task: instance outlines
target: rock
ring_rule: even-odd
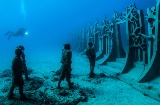
[[[0,78],[9,77],[13,76],[12,75],[12,71],[9,69],[4,70],[0,75]]]
[[[86,96],[86,93],[84,91],[80,90],[79,92],[82,96]]]
[[[42,96],[45,96],[43,97],[45,101],[45,104],[54,103],[54,105],[76,105],[80,102],[86,102],[88,99],[88,97],[84,90],[86,89],[82,88],[83,89],[78,88],[73,90],[67,89],[69,88],[65,88],[62,90],[57,89],[51,90],[49,89],[45,91],[45,93],[43,94],[46,94]]]
[[[152,86],[148,86],[147,89],[150,90],[154,87]]]
[[[4,85],[4,86],[1,91],[4,92],[8,92],[11,86],[8,84]]]
[[[107,77],[104,73],[100,73],[100,77]]]
[[[45,74],[43,74],[43,76],[45,79],[49,79],[49,76]]]
[[[36,92],[38,93],[37,94],[41,97],[42,97],[44,93],[40,90]]]
[[[56,105],[56,102],[59,101],[61,101],[56,99],[57,97],[57,95],[56,94],[52,94],[51,91],[47,90],[43,95],[43,103],[46,105],[53,105],[51,104]]]
[[[101,83],[101,80],[97,80],[92,83],[99,84]]]
[[[61,90],[63,91],[60,91],[59,95],[63,96],[67,96],[69,93],[65,90]]]
[[[29,68],[27,70],[28,75],[30,75],[33,71],[33,69]]]
[[[43,97],[44,93],[40,90],[33,90],[25,92],[24,93],[28,99],[26,102],[29,102],[29,104],[22,104],[25,105],[30,105],[32,103],[36,103],[33,105],[43,105],[44,100]]]
[[[50,82],[46,81],[43,83],[43,86],[47,89],[51,87],[51,86]]]
[[[93,90],[89,90],[88,92],[89,94],[93,94]]]
[[[16,93],[15,96],[16,96],[14,101],[8,101],[5,95],[5,100],[2,100],[1,102],[1,96],[0,99],[0,105],[4,103],[4,105],[76,105],[80,102],[84,102],[88,101],[88,90],[90,90],[90,88],[86,89],[87,88],[80,88],[80,86],[76,86],[78,87],[74,89],[63,88],[63,90],[55,89],[51,90],[51,89],[44,90],[46,89],[44,87],[40,88],[38,88],[40,86],[43,84],[43,87],[46,82],[46,84],[50,83],[50,81],[45,81],[41,78],[37,77],[35,77],[30,81],[26,82],[24,88],[28,89],[28,91],[25,91],[24,89],[24,93],[28,99],[27,101],[19,101],[19,93]],[[6,102],[11,102],[6,104],[5,104]],[[41,84],[39,85],[37,84]],[[36,86],[38,85],[38,87]],[[7,85],[6,86],[7,88]],[[27,86],[29,87],[26,87]]]
[[[59,80],[59,77],[53,77],[52,80],[54,82]]]
[[[61,70],[61,68],[55,72],[56,75],[60,75],[61,73],[62,68]]]
[[[8,77],[4,80],[6,81],[8,81],[6,82],[13,80],[9,77]]]
[[[28,83],[27,81],[24,85],[24,90],[27,91],[32,90],[36,90],[42,86],[44,81],[42,78],[38,77],[36,77],[32,78]]]
[[[143,95],[146,96],[150,96],[148,94],[144,92]]]
[[[80,102],[87,102],[88,101],[88,97],[86,96],[82,96],[80,100],[82,101]]]

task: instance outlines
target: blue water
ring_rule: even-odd
[[[111,20],[113,16],[113,12],[115,11],[119,12],[123,12],[125,7],[126,7],[133,3],[136,3],[138,9],[142,9],[146,12],[146,8],[156,5],[156,0],[0,0],[0,61],[3,62],[10,63],[14,55],[14,51],[15,47],[21,44],[25,46],[26,50],[26,55],[31,56],[38,53],[42,53],[46,51],[53,52],[60,52],[63,45],[65,43],[71,38],[70,34],[76,30],[78,30],[86,24],[88,25],[90,21],[93,25],[96,20],[102,21],[106,15],[107,20]],[[26,27],[29,34],[23,37],[13,37],[9,40],[4,35],[7,31],[11,31],[15,32],[22,27]]]

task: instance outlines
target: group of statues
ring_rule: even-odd
[[[24,100],[28,98],[24,95],[23,90],[24,81],[22,76],[24,73],[25,77],[25,80],[28,81],[31,79],[28,76],[26,63],[24,51],[24,46],[20,45],[15,50],[15,57],[13,58],[12,65],[12,84],[8,94],[8,99],[10,100],[14,99],[14,92],[13,94],[14,89],[16,86],[19,87],[19,92],[21,100]],[[72,51],[70,49],[70,44],[68,43],[63,45],[65,46],[64,47],[62,51],[61,63],[62,63],[61,69],[61,73],[59,79],[57,89],[59,89],[62,87],[60,86],[62,79],[63,81],[66,77],[66,80],[68,83],[70,90],[73,86],[73,83],[71,81],[71,75],[72,67],[71,69],[72,59]],[[96,54],[95,55],[95,51],[93,47],[93,43],[91,42],[89,42],[88,45],[88,49],[86,50],[86,54],[89,60],[90,64],[90,70],[89,77],[92,78],[95,76],[94,70]]]
[[[14,93],[13,93],[15,86],[18,86],[19,88],[20,97],[22,100],[26,99],[26,97],[23,92],[23,89],[24,81],[22,77],[22,73],[26,74],[25,75],[25,79],[28,81],[29,79],[27,71],[25,56],[24,51],[24,47],[20,45],[20,46],[17,47],[15,51],[15,57],[13,58],[12,65],[12,82],[11,87],[9,91],[8,97],[9,101],[10,99],[14,99]]]

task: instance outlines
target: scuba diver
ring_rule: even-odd
[[[4,35],[7,36],[8,36],[8,39],[9,41],[11,36],[17,37],[18,36],[24,37],[22,36],[27,35],[26,29],[24,28],[20,28],[19,30],[14,33],[14,32],[9,31]]]

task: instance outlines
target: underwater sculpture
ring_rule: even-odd
[[[158,26],[158,25],[152,23],[159,23],[157,22],[158,19],[155,18],[156,16],[154,16],[154,13],[157,9],[155,9],[153,8],[153,9],[148,9],[148,11],[149,13],[147,17],[148,19],[147,19],[149,24],[149,30],[151,28],[150,32],[151,34],[150,34],[147,36],[147,35],[145,35],[145,33],[143,33],[143,29],[142,28],[144,28],[144,27],[142,27],[142,24],[141,23],[142,21],[139,21],[141,17],[140,13],[141,13],[141,11],[135,12],[135,11],[133,11],[133,8],[135,8],[134,4],[133,6],[130,6],[131,9],[127,9],[127,11],[128,11],[130,10],[133,11],[133,17],[132,14],[130,12],[126,12],[126,13],[129,13],[130,15],[127,14],[128,17],[127,17],[127,19],[126,18],[121,18],[121,15],[120,18],[119,17],[116,17],[116,19],[115,19],[113,24],[114,24],[114,31],[118,29],[118,24],[120,24],[120,23],[118,23],[118,19],[122,20],[120,22],[123,22],[123,21],[126,22],[125,24],[127,24],[128,27],[127,27],[127,29],[126,29],[128,31],[129,30],[129,31],[127,35],[128,35],[128,39],[131,39],[129,40],[130,43],[129,43],[129,48],[128,49],[127,55],[128,55],[127,58],[129,58],[129,59],[127,59],[128,61],[127,62],[129,62],[130,64],[135,64],[135,65],[133,65],[133,66],[136,66],[137,61],[143,61],[144,63],[142,64],[142,65],[140,65],[140,67],[142,66],[143,67],[143,69],[140,68],[140,69],[138,69],[138,72],[135,72],[136,73],[136,76],[131,78],[139,77],[141,75],[141,71],[142,71],[142,73],[144,73],[143,75],[147,74],[145,73],[146,71],[149,71],[145,69],[148,69],[150,65],[152,66],[152,64],[151,63],[153,62],[154,65],[153,65],[154,69],[152,69],[153,72],[152,73],[148,73],[148,75],[146,76],[146,78],[145,77],[143,81],[146,81],[146,79],[148,79],[149,76],[151,76],[154,73],[154,74],[157,73],[157,70],[160,67],[154,63],[155,61],[158,61],[158,60],[154,60],[156,58],[156,59],[159,58],[158,56],[155,57],[153,56],[153,53],[152,53],[154,51],[154,52],[159,52],[159,50],[158,51],[152,49],[155,49],[156,47],[152,48],[153,45],[152,42],[154,42],[154,45],[155,45],[155,38],[157,40],[158,38],[157,38],[157,35],[155,34],[155,27],[156,27],[156,31],[157,31],[157,27],[156,26]],[[152,47],[149,50],[146,50],[146,48],[149,48],[145,46],[149,43],[146,44],[146,41],[149,41],[150,42],[150,45],[147,46]],[[124,73],[128,73],[128,71],[130,72],[130,71],[134,71],[135,69],[130,69],[130,68],[125,69],[126,71]],[[147,63],[149,62],[150,63],[150,65],[149,65],[148,68],[145,67]],[[148,54],[150,58],[149,59],[144,59]],[[152,39],[152,37],[150,38],[149,35],[151,35],[154,36],[154,40]],[[115,37],[113,39],[116,39],[119,40],[118,38]],[[120,50],[117,50],[117,52],[120,52]],[[148,62],[144,62],[144,61],[148,60]],[[128,64],[126,64],[126,62],[124,62],[125,64],[128,66]],[[156,41],[157,43],[159,43],[159,41]],[[154,59],[151,62],[151,59]],[[153,76],[151,79],[156,76]],[[117,35],[118,36],[118,34],[116,34],[114,36]],[[150,50],[151,50],[151,54],[150,54]],[[145,72],[143,72],[143,70],[145,70]],[[153,14],[151,15],[152,12],[153,12]],[[120,71],[125,70],[123,69]],[[154,71],[153,70],[156,70],[156,72]],[[159,44],[158,44],[158,47],[159,47]],[[144,64],[144,67],[143,67],[143,64]],[[132,65],[129,65],[129,66],[132,66]],[[155,69],[155,67],[158,67]],[[133,73],[130,73],[130,74],[133,74]],[[149,83],[152,83],[152,82],[149,82]],[[151,89],[151,86],[149,87]],[[128,82],[130,83],[131,81]],[[115,13],[115,15],[117,14]],[[136,14],[135,16],[134,14]],[[155,22],[155,20],[157,21]],[[132,53],[130,53],[131,51]],[[115,57],[117,57],[116,55]],[[122,73],[121,75],[123,75]],[[136,79],[139,80],[136,78]],[[127,22],[126,21],[127,20]],[[148,53],[149,52],[149,54]],[[154,60],[154,62],[153,61]]]
[[[6,36],[8,36],[8,40],[10,40],[11,36],[17,37],[18,36],[24,37],[23,36],[28,34],[25,28],[20,28],[15,32],[8,31],[5,35]]]
[[[72,60],[71,62],[72,56],[72,52],[70,50],[70,44],[65,44],[64,47],[62,54],[61,62],[62,64],[61,69],[61,73],[58,83],[58,87],[56,88],[60,89],[60,86],[62,79],[63,81],[66,76],[66,81],[68,82],[69,88],[72,88],[72,85],[70,80],[71,78],[71,66]]]
[[[22,51],[22,56],[21,56],[23,64],[23,68],[25,77],[25,80],[28,81],[29,80],[27,66],[26,65],[26,61],[24,51],[25,50],[24,46],[21,45],[16,48],[20,48]]]
[[[96,57],[95,51],[93,47],[93,43],[91,42],[89,42],[88,45],[89,46],[87,50],[86,49],[86,54],[89,60],[90,66],[90,72],[89,77],[91,78],[95,76],[94,69],[95,65],[95,61]]]
[[[20,48],[16,48],[15,52],[15,56],[12,62],[12,70],[13,74],[12,77],[13,75],[12,80],[12,84],[8,94],[8,99],[10,100],[14,99],[14,93],[13,92],[15,87],[18,86],[19,88],[19,92],[21,100],[24,100],[28,98],[24,95],[23,90],[24,81],[22,77],[22,73],[24,72],[23,69],[23,62],[21,58],[21,57],[23,53],[21,49]]]
[[[58,68],[57,72],[56,70],[56,75],[60,75],[63,68],[62,64],[59,70]],[[62,49],[62,53],[61,56],[63,56],[63,53],[64,49]],[[61,57],[61,59],[62,59],[62,58]]]
[[[143,92],[144,92],[143,88],[139,87],[139,83],[140,84],[144,82],[153,82],[157,83],[158,80],[159,82],[160,66],[157,62],[160,62],[160,44],[159,37],[160,33],[159,28],[160,22],[159,18],[160,10],[160,0],[157,0],[157,4],[153,7],[147,9],[147,13],[145,17],[144,14],[143,10],[137,10],[136,4],[132,4],[126,8],[125,8],[124,12],[120,13],[114,12],[114,16],[112,20],[111,19],[110,24],[107,23],[105,28],[103,29],[107,32],[104,33],[103,30],[97,31],[97,23],[91,27],[93,31],[86,37],[87,41],[91,41],[94,42],[95,50],[97,54],[98,55],[100,50],[102,52],[99,53],[106,53],[101,57],[97,56],[96,60],[100,60],[96,62],[99,63],[98,67],[102,70],[110,74],[115,74],[119,77],[118,78],[125,82],[129,84],[136,84],[134,87],[139,90]],[[145,92],[146,93],[151,97],[156,99],[160,101],[160,95],[156,92],[159,92],[159,87],[158,85],[153,88],[156,88],[153,93],[147,90]],[[107,37],[104,41],[101,36],[111,36],[110,41],[109,41]],[[106,62],[101,62],[104,58]],[[107,53],[105,52],[109,52],[106,50],[110,50],[109,54]],[[107,28],[110,25],[111,27],[107,29]],[[81,37],[83,35],[79,34],[82,35],[76,37]],[[105,56],[105,54],[108,54],[108,56]],[[102,35],[101,34],[99,35],[98,33],[102,33]],[[131,81],[131,80],[135,80],[136,81]],[[122,43],[123,41],[123,45],[122,47]],[[90,30],[86,30],[89,31],[90,33]]]

